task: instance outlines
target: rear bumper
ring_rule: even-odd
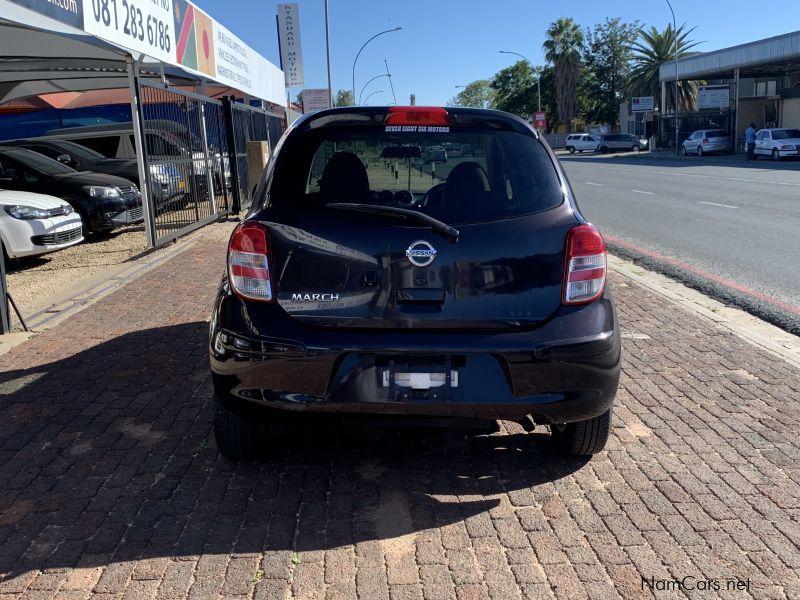
[[[296,411],[516,419],[529,415],[541,422],[570,422],[588,419],[606,412],[613,403],[619,379],[621,345],[615,309],[608,291],[605,297],[587,306],[564,308],[537,329],[511,332],[431,332],[319,330],[300,326],[275,305],[273,318],[253,321],[246,303],[228,293],[223,285],[214,307],[210,332],[210,360],[217,396],[236,410],[246,411],[257,405],[279,410]],[[446,385],[421,392],[385,384],[387,370],[407,371],[417,365],[431,365],[430,371],[443,368],[442,372],[458,371],[458,386]]]

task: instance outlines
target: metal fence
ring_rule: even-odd
[[[266,110],[239,103],[232,102],[227,99],[223,101],[226,114],[226,124],[228,128],[228,147],[231,166],[232,192],[232,210],[236,212],[248,208],[252,201],[253,188],[249,171],[248,156],[248,142],[257,141],[267,141],[271,151],[286,127],[285,119]]]
[[[230,181],[222,102],[181,90],[171,89],[162,84],[142,83],[140,89],[144,158],[151,209],[149,217],[156,246],[163,244],[211,221],[226,213],[230,204]]]

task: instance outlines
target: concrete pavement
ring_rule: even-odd
[[[365,431],[324,425],[310,427],[258,462],[236,465],[219,458],[211,432],[211,387],[206,356],[207,317],[225,255],[225,244],[211,236],[176,255],[79,312],[0,357],[0,598],[219,598],[559,598],[797,598],[800,594],[800,369],[625,276],[611,274],[624,334],[625,358],[612,438],[606,451],[586,463],[554,456],[544,432],[525,434],[518,425],[503,422],[500,434],[478,436],[465,432]]]

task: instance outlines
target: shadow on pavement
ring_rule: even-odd
[[[583,466],[586,461],[562,459],[551,452],[547,434],[478,435],[464,430],[363,429],[328,419],[309,424],[269,456],[252,463],[233,464],[219,457],[211,434],[212,392],[206,356],[207,323],[196,322],[125,334],[38,368],[0,372],[0,582],[34,570],[95,566],[135,559],[291,550],[300,552],[326,549],[365,541],[390,539],[479,516],[500,506],[500,494],[530,494],[528,488],[563,478]]]

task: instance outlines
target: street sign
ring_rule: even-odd
[[[654,110],[654,96],[647,96],[645,97],[636,97],[632,98],[631,102],[632,112],[648,112]]]
[[[304,114],[330,108],[330,93],[328,89],[303,89],[302,96],[303,112]]]
[[[285,77],[285,83],[287,87],[302,87],[304,83],[304,74],[300,32],[299,8],[297,3],[292,4],[277,4],[277,10],[279,45],[281,64]]]
[[[542,111],[537,111],[534,115],[534,125],[536,129],[541,130],[546,130],[546,112]]]

